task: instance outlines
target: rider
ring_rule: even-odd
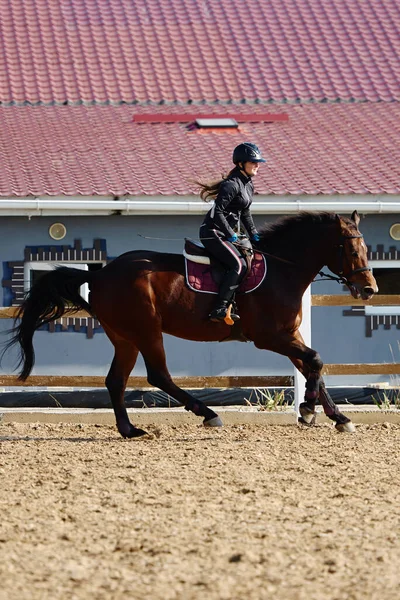
[[[201,188],[200,196],[205,201],[211,199],[215,200],[213,207],[207,214],[200,228],[200,239],[210,254],[222,263],[227,269],[220,285],[216,306],[209,315],[210,320],[217,322],[224,321],[236,290],[246,271],[246,261],[235,245],[242,224],[253,242],[257,242],[259,238],[250,210],[254,191],[252,179],[258,172],[259,163],[265,162],[258,147],[254,143],[246,142],[240,144],[234,149],[232,159],[235,166],[224,179],[209,184],[199,183]],[[236,313],[231,313],[231,318],[235,321],[241,319]]]

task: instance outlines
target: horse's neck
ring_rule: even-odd
[[[301,290],[304,291],[311,283],[322,268],[326,265],[327,259],[327,254],[324,250],[327,246],[327,236],[328,232],[309,238],[306,242],[300,239],[297,243],[294,241],[289,245],[283,240],[274,248],[272,253],[286,261],[296,266],[297,277]]]

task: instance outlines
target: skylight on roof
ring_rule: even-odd
[[[199,128],[238,128],[238,123],[235,119],[231,118],[197,118],[195,121],[196,126]]]

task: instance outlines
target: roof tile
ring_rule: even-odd
[[[263,166],[255,182],[257,193],[272,195],[400,193],[400,103],[360,104],[316,104],[276,106],[272,112],[287,112],[290,121],[273,123],[253,122],[239,123],[239,130],[234,132],[206,132],[188,131],[187,123],[137,123],[132,121],[133,114],[188,114],[191,121],[202,114],[248,114],[249,107],[242,104],[227,106],[146,106],[6,107],[0,108],[0,159],[3,167],[0,179],[0,195],[17,197],[44,195],[184,195],[195,193],[194,186],[188,182],[194,178],[211,179],[231,168],[230,158],[233,147],[242,141],[251,140],[259,145],[268,159],[267,165]],[[266,112],[265,106],[257,105],[250,109],[256,114]]]
[[[307,0],[271,0],[254,4],[233,3],[229,0],[205,3],[182,0],[178,4],[169,0],[156,0],[140,5],[128,0],[71,0],[66,4],[38,0],[20,3],[0,0],[0,50],[8,75],[0,87],[0,103],[72,103],[82,100],[86,102],[119,103],[173,102],[256,101],[356,100],[387,101],[400,100],[399,70],[400,40],[398,33],[400,6],[398,0]]]

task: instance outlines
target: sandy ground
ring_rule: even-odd
[[[0,598],[24,600],[92,599],[209,600],[329,600],[397,600],[400,596],[400,424],[358,425],[356,435],[339,434],[328,424],[309,429],[295,426],[236,425],[210,431],[196,425],[150,427],[151,436],[137,440],[122,440],[113,427],[106,425],[0,423],[1,522],[0,527]]]

